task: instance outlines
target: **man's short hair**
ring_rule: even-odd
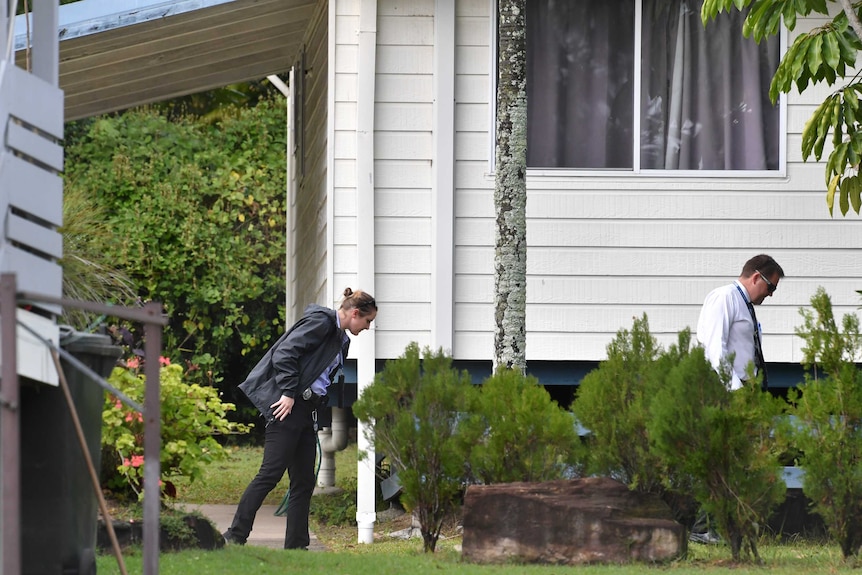
[[[784,272],[780,265],[770,256],[765,254],[760,254],[753,257],[746,262],[741,273],[741,277],[746,278],[751,277],[756,271],[769,278],[777,273],[779,278],[784,278]]]

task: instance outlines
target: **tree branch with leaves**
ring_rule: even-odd
[[[862,154],[862,113],[858,100],[862,92],[862,79],[858,73],[846,80],[847,69],[855,67],[857,54],[862,47],[862,24],[859,13],[862,7],[846,0],[704,0],[701,15],[704,27],[722,11],[748,10],[742,33],[759,43],[763,38],[777,34],[782,21],[788,30],[794,31],[798,17],[806,17],[813,13],[827,16],[834,15],[831,21],[797,37],[784,55],[772,79],[769,95],[774,105],[782,93],[788,93],[795,87],[801,93],[810,85],[825,81],[829,86],[847,80],[820,104],[805,125],[802,135],[802,154],[805,161],[812,156],[819,162],[823,156],[825,146],[831,134],[832,147],[828,154],[825,172],[826,202],[831,215],[836,198],[843,216],[852,208],[858,215],[862,206],[862,182],[859,171]]]

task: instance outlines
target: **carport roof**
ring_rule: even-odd
[[[296,59],[318,0],[82,0],[59,8],[59,84],[65,95],[65,117],[67,121],[124,109],[288,71]],[[15,46],[18,65],[25,66],[28,22],[20,15],[15,22]]]

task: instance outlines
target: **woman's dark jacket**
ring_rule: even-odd
[[[239,387],[268,421],[273,418],[271,405],[277,402],[282,395],[295,398],[301,395],[335,360],[339,352],[343,352],[342,359],[347,357],[350,340],[344,337],[344,331],[338,327],[336,311],[316,304],[307,306],[302,317],[272,346]]]

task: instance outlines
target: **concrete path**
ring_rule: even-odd
[[[286,518],[282,516],[274,516],[277,505],[263,505],[257,513],[253,529],[247,541],[247,545],[259,546],[283,549],[286,524]],[[212,521],[221,533],[227,530],[231,523],[236,507],[235,505],[192,504],[180,503],[176,505],[190,511],[197,511]],[[309,551],[327,551],[326,547],[311,532]]]

